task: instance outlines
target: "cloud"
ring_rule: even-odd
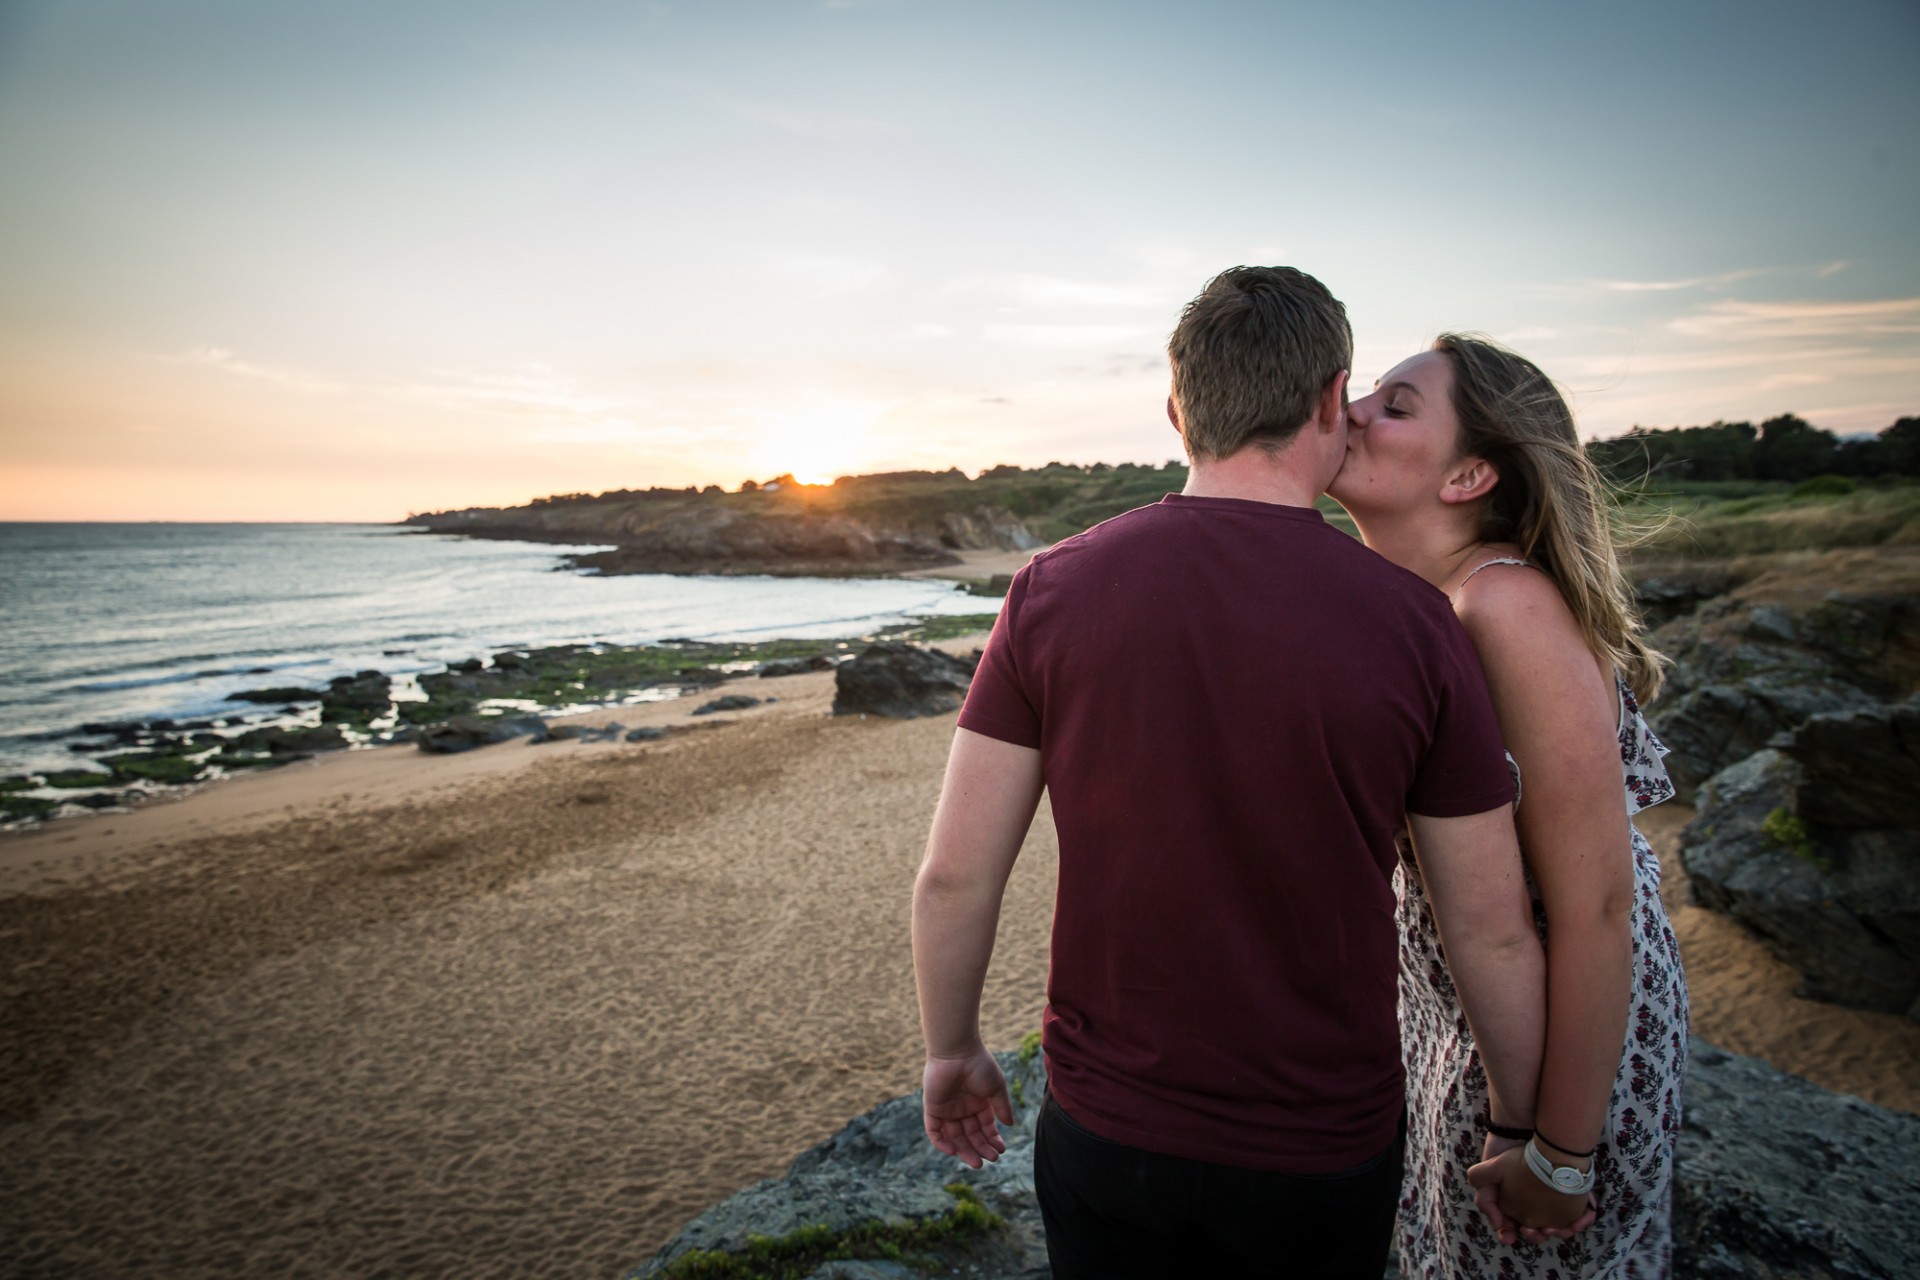
[[[185,353],[168,358],[174,361],[208,367],[240,378],[273,383],[304,392],[323,393],[337,392],[345,389],[343,384],[295,370],[274,366],[258,364],[241,359],[232,349],[202,344]]]
[[[1596,288],[1611,292],[1665,292],[1705,288],[1715,288],[1768,273],[1765,268],[1747,268],[1723,273],[1668,280],[1639,281],[1625,280],[1600,280],[1591,282]]]
[[[1920,333],[1920,297],[1861,301],[1815,302],[1718,302],[1669,322],[1669,329],[1688,336],[1743,340],[1774,338],[1797,339],[1821,337],[1859,338],[1864,336]]]
[[[952,337],[956,332],[951,326],[934,322],[917,322],[910,325],[908,331],[910,335],[915,337],[941,339]]]

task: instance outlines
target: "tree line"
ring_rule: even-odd
[[[1920,476],[1920,417],[1902,417],[1878,436],[1844,440],[1789,413],[1758,424],[1717,422],[1706,426],[1657,429],[1636,427],[1622,436],[1588,442],[1586,451],[1615,482],[1634,483],[1643,478],[1692,481],[1747,480],[1800,482],[1823,474],[1853,477]]]

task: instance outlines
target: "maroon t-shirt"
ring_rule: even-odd
[[[1395,836],[1407,812],[1449,818],[1507,806],[1514,795],[1495,718],[1472,647],[1443,593],[1326,524],[1316,510],[1243,500],[1171,496],[1057,544],[1016,576],[958,722],[965,729],[1040,751],[1061,849],[1044,1037],[1052,1087],[1070,1115],[1098,1135],[1147,1150],[1243,1167],[1301,1173],[1337,1172],[1379,1153],[1393,1141],[1404,1094],[1396,1015]]]

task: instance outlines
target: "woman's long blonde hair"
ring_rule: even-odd
[[[1500,478],[1483,508],[1482,539],[1518,544],[1522,555],[1553,578],[1593,653],[1615,666],[1640,701],[1650,701],[1659,691],[1665,659],[1644,642],[1642,621],[1620,565],[1608,512],[1610,487],[1580,443],[1569,407],[1556,385],[1533,363],[1483,337],[1451,333],[1440,335],[1432,348],[1448,357],[1454,376],[1452,402],[1461,426],[1461,452],[1487,460]]]

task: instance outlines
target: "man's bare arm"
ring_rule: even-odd
[[[978,1006],[994,942],[1004,889],[1044,786],[1039,751],[957,728],[913,901],[913,950],[927,1060],[924,1079],[925,1127],[935,1146],[974,1167],[1005,1150],[993,1121],[1012,1122],[1012,1111],[1003,1076],[982,1043]]]
[[[1532,1127],[1546,1027],[1543,950],[1534,927],[1517,840],[1509,810],[1505,807],[1466,817],[1444,818],[1408,815],[1416,856],[1449,968],[1489,1081],[1492,1108],[1500,1123]]]

